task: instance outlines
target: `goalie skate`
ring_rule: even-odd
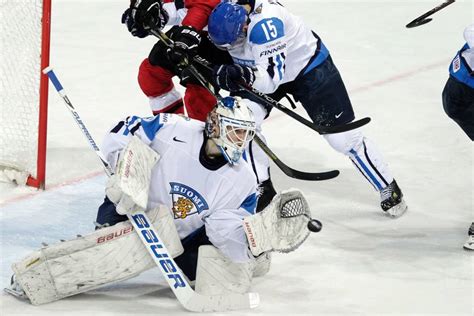
[[[27,300],[28,298],[26,294],[16,280],[15,275],[14,273],[11,278],[11,283],[9,288],[4,288],[4,291],[9,294],[21,299]]]

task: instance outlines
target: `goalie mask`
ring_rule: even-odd
[[[217,103],[216,107],[208,114],[206,121],[206,136],[213,140],[229,163],[234,164],[238,162],[249,143],[254,138],[256,126],[254,116],[244,100],[238,97],[225,97]]]

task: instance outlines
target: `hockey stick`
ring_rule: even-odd
[[[254,139],[261,148],[283,172],[288,176],[297,179],[301,180],[314,181],[328,180],[336,177],[340,174],[338,170],[334,170],[325,172],[315,173],[311,173],[299,171],[291,168],[282,162],[270,149],[256,134],[254,137]]]
[[[299,115],[264,93],[263,93],[249,85],[243,84],[239,84],[240,88],[244,90],[258,99],[262,102],[281,111],[299,122],[312,129],[321,135],[328,134],[344,132],[358,128],[363,126],[369,123],[371,119],[367,117],[341,125],[333,126],[319,126]],[[205,67],[209,70],[212,70],[212,64],[206,60],[198,56],[196,56],[193,61]]]
[[[192,289],[183,273],[173,259],[161,239],[145,212],[137,211],[132,214],[127,214],[127,216],[148,252],[151,256],[180,303],[185,309],[195,312],[207,312],[222,311],[253,308],[259,305],[259,297],[257,293],[237,294],[209,296],[197,293]],[[46,67],[43,71],[48,77],[72,114],[76,122],[86,136],[90,144],[100,159],[108,176],[113,174],[111,167],[104,158],[94,140],[77,112],[72,105],[63,88],[52,68]]]
[[[46,67],[43,71],[44,74],[46,74],[54,86],[59,95],[61,96],[66,106],[72,115],[74,119],[83,133],[87,139],[90,145],[100,160],[108,176],[112,176],[113,172],[110,166],[101,152],[79,115],[70,101],[64,90],[62,86],[51,67]]]
[[[441,10],[451,4],[455,2],[455,0],[448,0],[420,16],[415,19],[406,25],[406,28],[411,28],[419,26],[427,23],[431,21],[432,21],[432,17],[427,19],[427,17]]]
[[[369,123],[371,119],[367,117],[346,124],[334,126],[319,126],[299,115],[286,107],[266,94],[259,91],[251,86],[240,84],[239,86],[244,90],[251,94],[262,102],[281,111],[299,122],[312,129],[321,135],[349,131],[363,126]],[[150,33],[164,42],[167,46],[171,47],[173,45],[171,39],[164,33],[160,30],[150,30]],[[212,71],[213,66],[210,62],[199,56],[194,56],[193,61]],[[187,60],[187,64],[191,65]]]
[[[336,177],[340,174],[338,170],[333,170],[325,172],[313,173],[304,172],[296,170],[290,167],[283,163],[261,139],[256,134],[254,138],[256,142],[269,158],[288,176],[299,180],[316,181],[328,180]],[[221,99],[221,96],[217,93],[212,85],[209,81],[204,78],[194,66],[195,65],[190,64],[185,61],[188,65],[188,69],[193,76],[217,99]],[[163,41],[165,45],[172,47],[173,45],[172,41],[165,34],[160,31],[156,31],[152,30],[151,33],[159,38]]]

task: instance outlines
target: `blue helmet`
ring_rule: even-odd
[[[233,44],[243,33],[243,28],[247,18],[247,11],[240,5],[228,2],[223,2],[215,7],[210,16],[208,22],[208,30],[209,36],[212,42],[217,45],[220,46]]]

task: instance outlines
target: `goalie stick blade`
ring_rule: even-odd
[[[363,126],[367,124],[371,121],[371,117],[366,117],[359,120],[354,121],[346,124],[334,126],[326,127],[319,127],[320,132],[318,133],[323,134],[328,134],[339,133],[349,131]]]
[[[239,310],[256,308],[259,304],[260,300],[258,293],[234,294],[210,296],[195,293],[187,302],[183,304],[186,309],[193,312],[221,312],[235,310]]]

